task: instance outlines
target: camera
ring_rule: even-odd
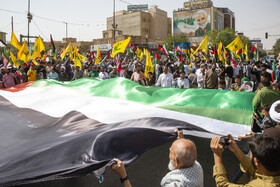
[[[227,136],[224,136],[220,137],[220,144],[224,147],[228,146],[229,144],[229,137]]]

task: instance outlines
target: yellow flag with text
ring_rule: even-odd
[[[73,50],[70,42],[69,44],[66,49],[65,49],[61,55],[61,59],[65,59],[64,58],[67,53],[69,53],[69,56],[72,61],[73,59]]]
[[[208,37],[206,34],[206,36],[200,44],[198,48],[196,49],[195,53],[198,53],[199,49],[200,50],[205,53],[209,52],[208,51]]]
[[[81,62],[79,56],[78,49],[77,51],[77,47],[75,44],[74,49],[74,65],[79,67],[82,68]]]
[[[224,59],[222,55],[223,45],[221,41],[218,47],[218,52],[217,50],[219,60],[223,62],[224,64]]]
[[[31,56],[28,48],[25,41],[24,41],[23,45],[21,47],[20,51],[18,53],[18,59],[19,59],[27,63]]]
[[[226,66],[227,64],[227,58],[228,54],[224,46],[223,48],[224,56],[223,54],[225,61],[224,60],[225,64]]]
[[[150,53],[149,54],[148,50],[144,49],[144,54],[146,57],[145,71],[144,72],[145,77],[148,77],[148,73],[151,72],[153,73],[154,71],[154,66],[153,66]]]
[[[247,55],[246,56],[246,60],[249,61],[248,51],[248,47],[246,43],[245,49],[243,50],[243,54]]]
[[[227,48],[231,51],[234,52],[238,52],[239,50],[244,48],[244,46],[240,38],[240,36],[236,36],[238,37],[225,48]]]
[[[14,33],[15,32],[12,32],[11,39],[11,45],[12,45],[19,50],[21,49],[21,46],[17,38]]]
[[[142,50],[137,47],[136,54],[138,59],[139,58],[141,61],[143,58],[143,54]]]
[[[128,39],[122,41],[114,44],[112,50],[111,56],[113,59],[116,55],[116,54],[120,53],[124,53],[126,48],[128,45],[131,39],[129,36]]]
[[[11,59],[14,65],[18,67],[20,66],[20,65],[16,58],[10,50],[10,53]]]
[[[100,50],[99,47],[98,48],[95,61],[95,65],[99,64],[101,60],[100,54]]]
[[[35,40],[34,49],[34,51],[32,55],[31,59],[33,59],[33,60],[37,58],[41,58],[42,57],[41,54],[42,51],[45,51],[45,47],[42,40],[40,36]]]

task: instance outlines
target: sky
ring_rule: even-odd
[[[30,0],[30,11],[33,16],[33,20],[30,24],[30,35],[35,36],[40,35],[45,41],[49,41],[51,33],[54,40],[59,41],[66,37],[66,21],[68,24],[68,37],[73,37],[80,41],[90,41],[102,37],[102,31],[107,29],[106,18],[113,16],[113,4],[114,0],[65,0]],[[236,23],[236,31],[242,32],[251,39],[257,38],[261,39],[264,45],[264,49],[271,49],[279,37],[280,39],[280,0],[212,0],[215,7],[227,7],[235,13]],[[13,16],[14,24],[14,31],[19,40],[19,34],[27,35],[28,26],[27,21],[28,0],[0,0],[0,32],[7,32],[7,40],[10,41],[11,33],[11,16]],[[127,9],[127,5],[132,4],[148,4],[149,6],[156,5],[161,9],[167,11],[169,17],[173,18],[173,11],[183,7],[183,3],[189,0],[116,0],[116,11]],[[265,31],[270,35],[279,35],[279,36],[270,36],[265,40]]]

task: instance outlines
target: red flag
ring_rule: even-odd
[[[186,52],[188,55],[189,51],[189,47],[190,46],[186,45]]]
[[[180,58],[179,60],[182,64],[183,60],[182,55],[182,51],[180,51]]]
[[[112,49],[110,49],[107,54],[106,57],[107,60],[110,56]]]
[[[95,54],[93,50],[91,54],[92,54],[92,59],[95,59],[95,57],[96,59]]]
[[[55,53],[55,46],[53,40],[52,35],[50,35],[50,39],[51,43],[52,52]]]
[[[256,52],[255,45],[253,45],[251,51],[252,52]]]
[[[155,63],[157,63],[160,59],[159,55],[155,52]]]

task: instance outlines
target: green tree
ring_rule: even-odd
[[[164,41],[164,43],[168,43],[168,49],[171,50],[173,49],[174,43],[175,42],[188,42],[188,39],[186,35],[169,35]]]
[[[236,37],[234,30],[229,28],[225,28],[224,30],[213,30],[208,32],[207,34],[209,37],[209,42],[211,46],[218,46],[221,40],[224,46],[226,46],[233,41]]]
[[[223,29],[225,30],[212,30],[207,33],[207,34],[209,38],[209,42],[211,46],[218,46],[221,40],[223,46],[226,46],[232,42],[237,36],[236,37],[236,32],[233,31],[235,30],[228,28]],[[245,48],[246,44],[248,45],[248,49],[249,51],[252,47],[252,44],[250,39],[246,36],[242,35],[240,37]]]
[[[243,44],[244,44],[244,49],[247,43],[248,52],[250,49],[251,51],[252,45],[251,40],[246,36],[242,35],[240,37]]]
[[[273,49],[274,55],[279,55],[280,51],[280,39],[277,39],[276,43],[274,44]]]

